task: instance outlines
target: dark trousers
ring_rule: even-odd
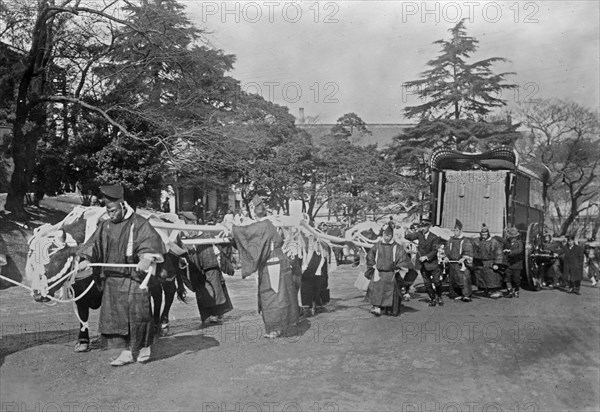
[[[522,268],[515,268],[507,267],[504,273],[504,280],[507,284],[510,283],[515,290],[519,290],[521,282],[521,276]]]
[[[89,318],[89,309],[98,309],[101,305],[102,297],[102,293],[97,285],[93,285],[90,289],[87,294],[76,302],[77,310],[79,317],[83,322],[87,322]],[[85,291],[92,281],[92,276],[87,278],[75,281],[73,285],[75,296],[80,296]],[[84,324],[80,324],[78,339],[79,342],[89,342],[89,329],[81,330]]]
[[[438,268],[431,270],[427,270],[421,267],[421,274],[423,278],[424,284],[428,294],[432,299],[437,296],[442,296],[441,272],[439,266]]]
[[[557,285],[561,278],[560,262],[557,258],[553,263],[549,264],[542,265],[543,276],[543,280],[548,284],[552,283]]]
[[[410,288],[418,276],[418,272],[417,272],[413,269],[409,269],[407,273],[405,275],[403,279],[402,276],[398,275],[397,279],[400,286],[400,287],[404,287],[408,292],[408,288]]]
[[[302,281],[300,291],[302,306],[310,307],[315,306],[323,306],[322,297],[322,293],[326,288],[327,281],[327,277],[322,275],[318,276],[312,275],[302,275]]]
[[[580,290],[580,287],[581,281],[568,281],[568,285],[569,287],[574,289],[578,291]]]

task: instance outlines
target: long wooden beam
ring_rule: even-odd
[[[151,225],[155,228],[177,230],[187,231],[208,232],[221,232],[227,230],[225,226],[219,224],[213,225],[200,225],[192,224],[174,223],[170,223],[153,220],[150,220]]]
[[[181,242],[185,245],[197,245],[218,244],[227,244],[232,242],[229,239],[225,238],[206,238],[202,239],[193,238],[189,239],[182,239]]]

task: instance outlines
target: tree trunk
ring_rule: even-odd
[[[37,127],[42,123],[40,118],[44,110],[38,106],[35,112],[31,102],[36,96],[30,96],[31,88],[35,87],[34,80],[43,69],[43,65],[48,64],[48,60],[44,59],[47,49],[47,23],[43,17],[47,2],[43,1],[40,5],[38,13],[38,19],[34,28],[31,48],[27,60],[27,65],[20,80],[17,97],[15,121],[13,125],[13,142],[12,153],[14,164],[14,171],[11,179],[9,192],[6,203],[5,209],[14,213],[17,219],[27,218],[24,206],[24,199],[32,179],[35,165],[38,135],[38,130],[25,131],[25,125],[33,113]],[[38,88],[37,92],[41,95],[44,83],[40,80],[37,84]]]
[[[560,230],[560,236],[564,236],[567,235],[570,227],[573,223],[578,215],[578,203],[576,198],[572,199],[570,208],[569,213],[564,221],[562,222]]]
[[[599,213],[593,221],[593,225],[591,235],[593,239],[597,239],[600,231],[600,215]]]

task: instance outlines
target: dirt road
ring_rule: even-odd
[[[72,352],[78,328],[71,305],[49,307],[34,303],[26,293],[14,288],[0,292],[1,342],[0,379],[1,411],[106,411],[189,410],[212,411],[338,411],[357,410],[430,411],[516,411],[599,410],[599,292],[584,281],[581,297],[558,291],[523,292],[521,298],[493,300],[479,298],[470,303],[450,301],[445,306],[432,308],[418,298],[406,303],[401,317],[373,317],[353,284],[357,272],[348,266],[342,266],[331,278],[332,299],[327,312],[302,322],[298,336],[269,341],[261,337],[264,328],[256,309],[256,285],[253,279],[242,280],[238,275],[227,279],[234,306],[224,325],[202,329],[194,302],[173,304],[171,335],[156,342],[151,363],[115,368],[108,365],[112,352],[97,349],[81,354]],[[92,336],[97,334],[97,312],[92,315]]]

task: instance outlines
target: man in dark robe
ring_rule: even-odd
[[[474,253],[474,268],[476,284],[479,290],[483,290],[486,296],[496,299],[502,297],[501,289],[503,285],[503,280],[501,270],[505,262],[505,258],[503,252],[503,245],[497,240],[491,236],[488,228],[485,225],[481,228],[479,241],[476,243]]]
[[[541,267],[542,275],[542,286],[545,287],[551,286],[554,288],[559,288],[562,275],[560,267],[560,261],[559,256],[562,252],[563,246],[561,243],[552,240],[552,235],[548,233],[544,235],[544,237],[541,249],[549,253],[553,257],[548,261],[544,262]]]
[[[445,259],[448,265],[450,290],[450,296],[456,300],[461,300],[464,302],[472,302],[472,294],[471,275],[470,270],[467,265],[471,266],[473,261],[473,249],[471,240],[465,238],[462,232],[463,224],[457,219],[453,230],[454,234],[449,240]]]
[[[506,297],[510,298],[514,297],[518,298],[521,280],[521,273],[523,269],[524,251],[524,245],[520,238],[518,228],[512,227],[507,230],[507,240],[508,248],[503,249],[508,261],[508,265],[504,273],[504,279],[507,289],[507,293]]]
[[[162,262],[165,248],[160,236],[147,220],[133,211],[123,198],[123,186],[118,185],[101,186],[100,190],[104,198],[109,219],[100,223],[80,254],[84,259],[80,264],[80,270],[84,269],[89,263],[136,264],[136,268],[104,267],[100,271],[95,270],[95,279],[102,284],[103,292],[99,324],[99,331],[111,346],[126,347],[119,356],[110,363],[114,366],[121,366],[136,361],[141,363],[149,360],[151,353],[151,345],[153,340],[154,324],[151,310],[149,289],[139,289],[141,284],[152,264]]]
[[[574,236],[567,236],[567,244],[563,250],[562,254],[564,277],[567,283],[568,289],[568,293],[573,293],[580,296],[580,286],[583,275],[584,249],[580,246],[576,244]]]
[[[227,264],[222,267],[229,267],[228,275],[233,275],[233,268],[222,248],[215,245],[189,245],[188,248],[190,282],[195,293],[198,308],[201,318],[202,323],[219,323],[223,320],[223,315],[233,309],[232,305],[221,269],[223,260],[227,260]]]
[[[260,221],[244,226],[233,226],[232,233],[240,254],[242,269],[242,277],[248,277],[256,272],[258,279],[258,310],[262,315],[266,331],[265,338],[275,338],[292,332],[299,319],[300,309],[298,303],[298,290],[294,283],[290,261],[282,250],[283,240],[274,225],[266,219],[266,208],[259,197],[255,197],[252,201],[255,207],[255,216]]]
[[[369,251],[367,255],[367,270],[365,275],[370,281],[365,299],[365,301],[369,302],[372,306],[371,312],[376,316],[381,316],[383,308],[385,314],[395,316],[399,315],[402,296],[401,290],[404,283],[398,271],[402,268],[409,269],[413,267],[409,256],[406,252],[403,246],[394,241],[393,236],[393,228],[388,224],[383,233],[382,240],[376,243]]]
[[[441,272],[437,256],[438,254],[438,247],[440,243],[440,238],[429,231],[431,224],[429,220],[423,219],[420,225],[420,229],[416,232],[407,232],[405,236],[407,240],[413,241],[418,240],[418,245],[417,250],[419,255],[417,264],[420,270],[427,292],[430,298],[429,306],[443,305],[442,292]]]

